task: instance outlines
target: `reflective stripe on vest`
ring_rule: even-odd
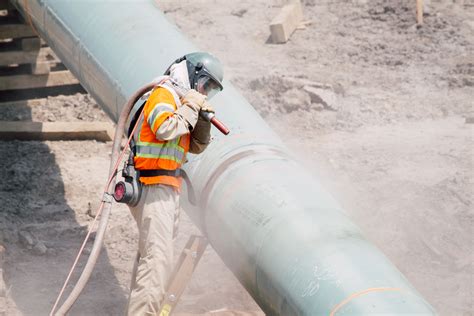
[[[146,104],[146,102],[150,96],[156,88],[160,87],[164,88],[171,93],[175,102],[177,109],[182,105],[180,99],[178,95],[172,86],[166,81],[169,76],[160,76],[153,81],[159,82],[163,82],[156,86],[150,91],[146,93],[135,103],[130,112],[128,117],[126,126],[127,126],[125,133],[128,137],[128,131],[134,127],[131,127],[130,129],[131,121],[136,115],[139,110],[142,109],[142,105]],[[143,121],[143,117],[139,122],[135,122],[138,126],[134,138],[135,142],[139,141],[137,136],[138,136],[140,132]],[[172,113],[175,110],[171,109]],[[152,126],[152,125],[149,121],[149,125]]]
[[[169,141],[165,141],[161,140],[156,137],[159,127],[181,104],[178,96],[172,87],[165,83],[156,87],[161,91],[154,90],[147,99],[144,110],[145,112],[134,136],[135,144],[135,165],[138,170],[158,170],[162,169],[169,170],[179,169],[186,159],[186,155],[189,149],[190,139],[190,134],[186,134]],[[145,184],[164,184],[173,186],[179,189],[181,183],[181,179],[169,176],[159,176],[155,177],[141,177],[140,181]]]
[[[136,157],[149,158],[156,158],[172,160],[180,164],[184,163],[185,155],[185,149],[179,146],[181,137],[174,140],[166,142],[160,143],[155,143],[138,141],[136,144]]]
[[[155,107],[149,117],[147,122],[150,127],[153,127],[156,119],[158,118],[159,114],[165,111],[174,112],[174,110],[169,104],[165,103],[158,103]],[[146,99],[145,103],[156,88],[160,87],[165,89],[171,93],[175,102],[176,107],[178,108],[182,105],[179,97],[173,88],[166,82],[160,85],[159,85],[152,90],[148,95]],[[134,137],[135,142],[138,143],[139,139],[138,134],[139,136],[142,128],[143,119],[137,124],[139,124]],[[135,104],[130,114],[134,116],[141,106],[142,99],[140,99],[140,104]]]
[[[163,114],[167,112],[174,112],[174,108],[170,105],[166,103],[157,103],[154,108],[150,114],[147,120],[149,126],[152,128],[161,114]],[[140,130],[141,132],[141,128],[140,126]]]

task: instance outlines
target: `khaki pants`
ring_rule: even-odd
[[[179,195],[172,187],[165,185],[144,185],[142,195],[139,203],[136,207],[130,208],[131,212],[137,223],[139,231],[139,244],[137,258],[133,270],[130,295],[128,306],[128,316],[158,315],[172,269],[173,257],[173,241],[176,235],[179,221]]]

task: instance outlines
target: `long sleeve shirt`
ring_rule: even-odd
[[[198,154],[205,150],[210,141],[210,122],[206,121],[199,116],[199,107],[182,99],[182,106],[177,105],[173,96],[167,89],[161,87],[154,90],[150,96],[145,108],[145,119],[152,131],[155,135],[156,139],[164,141],[169,141],[186,134],[191,133],[189,152]]]

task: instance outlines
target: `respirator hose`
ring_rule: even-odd
[[[111,209],[111,203],[106,203],[101,215],[100,222],[96,233],[96,237],[89,257],[81,275],[75,285],[73,289],[63,304],[55,314],[54,312],[54,306],[51,315],[65,315],[76,301],[87,283],[95,266],[100,253]],[[161,83],[152,82],[142,87],[132,95],[122,109],[115,132],[109,170],[109,180],[106,189],[106,195],[110,196],[112,195],[114,186],[110,185],[117,171],[120,155],[121,142],[127,120],[133,105],[145,94]],[[124,151],[125,151],[129,144],[128,142]],[[61,295],[57,298],[59,299]]]

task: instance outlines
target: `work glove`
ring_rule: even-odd
[[[200,116],[191,134],[191,139],[189,151],[194,154],[198,154],[204,151],[208,145],[210,141],[211,137],[210,133],[211,127],[211,123]]]
[[[184,98],[183,103],[192,103],[197,106],[198,106],[200,110],[201,108],[206,101],[207,97],[193,89],[191,89],[184,95],[183,100]]]
[[[182,106],[177,109],[175,113],[179,115],[187,122],[189,131],[192,131],[197,122],[201,108],[206,103],[206,96],[200,93],[193,89],[190,89],[184,96],[182,100]]]
[[[205,101],[203,105],[201,107],[201,111],[206,112],[216,113],[215,112],[215,111],[210,104],[206,101]]]
[[[201,117],[199,117],[199,118],[192,133],[192,137],[200,143],[203,144],[208,144],[210,141],[210,137],[211,123]]]
[[[204,95],[200,93],[193,89],[190,89],[184,97],[183,103],[192,103],[197,106],[198,106],[201,111],[216,113],[212,107],[207,101],[207,96]]]

